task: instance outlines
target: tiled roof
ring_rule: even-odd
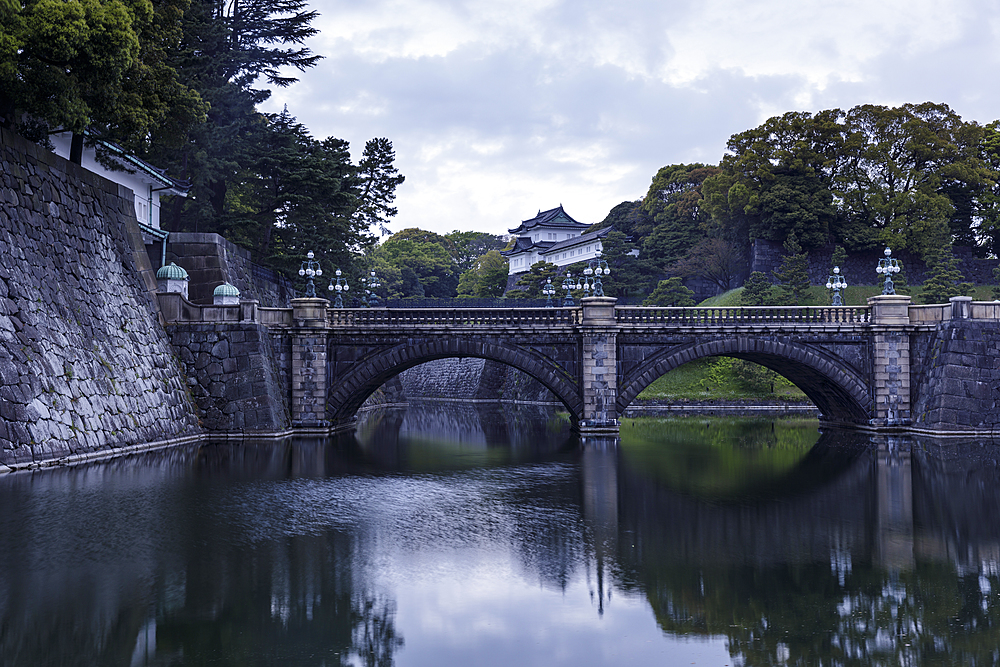
[[[545,251],[547,253],[560,251],[569,248],[575,247],[582,244],[591,243],[606,236],[614,228],[610,226],[576,237],[557,242]]]
[[[552,241],[546,241],[532,242],[531,237],[517,237],[514,246],[509,250],[501,251],[501,255],[508,256],[528,251],[534,248],[537,248],[544,252],[556,242]]]
[[[533,218],[523,221],[518,227],[508,230],[510,234],[515,234],[525,232],[537,226],[542,225],[549,227],[565,228],[577,230],[589,226],[584,223],[580,223],[567,214],[561,205],[556,208],[545,211],[541,211]]]

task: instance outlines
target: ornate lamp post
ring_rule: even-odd
[[[316,298],[316,294],[314,285],[313,278],[322,276],[322,270],[319,262],[314,261],[314,253],[310,250],[307,254],[307,260],[302,262],[298,272],[300,276],[308,276],[308,279],[305,294],[305,298]]]
[[[604,297],[603,287],[600,276],[610,274],[610,269],[606,261],[600,258],[600,252],[597,256],[588,263],[588,267],[584,271],[583,288],[586,296],[591,296],[590,291],[593,291],[592,296]]]
[[[336,291],[334,306],[336,308],[343,308],[343,303],[342,294],[347,292],[350,288],[346,279],[341,277],[342,273],[339,268],[335,271],[336,277],[336,282],[331,281],[328,287],[329,291]]]
[[[552,284],[551,278],[547,278],[546,283],[542,287],[541,291],[546,297],[546,307],[554,307],[552,298],[556,293],[556,288]]]
[[[891,249],[887,246],[884,252],[885,258],[880,260],[876,269],[877,273],[885,275],[885,281],[882,295],[895,295],[895,291],[893,283],[891,279],[892,274],[900,272],[901,268],[898,260],[891,258]]]
[[[563,303],[563,307],[571,307],[575,305],[572,295],[572,290],[582,287],[576,284],[573,280],[570,272],[567,272],[562,284],[562,288],[567,291]]]
[[[375,271],[371,269],[369,276],[370,276],[367,282],[367,290],[366,288],[367,300],[366,307],[374,308],[379,305],[379,298],[376,291],[382,285],[376,275]]]
[[[826,289],[833,289],[832,306],[842,306],[843,304],[840,292],[841,289],[846,289],[847,285],[846,279],[842,278],[839,267],[834,267],[833,271],[833,275],[830,276],[826,284]]]

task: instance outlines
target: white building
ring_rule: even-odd
[[[125,171],[115,171],[107,168],[97,161],[95,148],[85,144],[81,162],[83,168],[128,188],[134,193],[137,220],[142,225],[156,230],[160,230],[160,194],[168,194],[186,196],[190,186],[185,183],[167,176],[165,172],[126,152],[115,144],[98,140],[111,156],[124,167]],[[62,132],[49,136],[56,154],[70,160],[72,137],[71,132]]]
[[[508,231],[516,237],[514,246],[509,250],[501,252],[509,260],[509,275],[527,272],[534,263],[545,261],[561,267],[578,262],[593,259],[602,251],[602,240],[613,228],[607,227],[597,231],[588,233],[583,232],[589,225],[577,221],[567,214],[560,204],[557,208],[538,213],[534,218],[524,221],[517,227]]]

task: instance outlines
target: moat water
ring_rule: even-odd
[[[368,413],[354,435],[263,444],[209,444],[71,468],[0,476],[0,665],[400,665],[858,665],[995,664],[1000,661],[1000,442],[934,443],[819,430],[816,421],[703,418],[625,420],[619,443],[575,438],[563,417],[539,408],[428,407]]]

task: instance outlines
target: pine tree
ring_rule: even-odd
[[[951,247],[947,246],[936,251],[930,258],[930,271],[923,285],[923,291],[921,295],[921,301],[926,304],[935,303],[947,303],[951,297],[970,294],[973,288],[972,284],[964,281],[964,277],[958,269],[958,259],[953,256]]]
[[[772,290],[772,284],[764,272],[754,271],[750,275],[745,282],[743,287],[743,291],[740,296],[740,305],[751,306],[773,305],[773,300],[771,296]]]
[[[785,257],[780,269],[774,272],[775,278],[779,281],[782,294],[782,301],[787,305],[796,305],[802,302],[810,286],[808,271],[808,256],[802,249],[798,242],[794,233],[790,233],[784,243]]]

